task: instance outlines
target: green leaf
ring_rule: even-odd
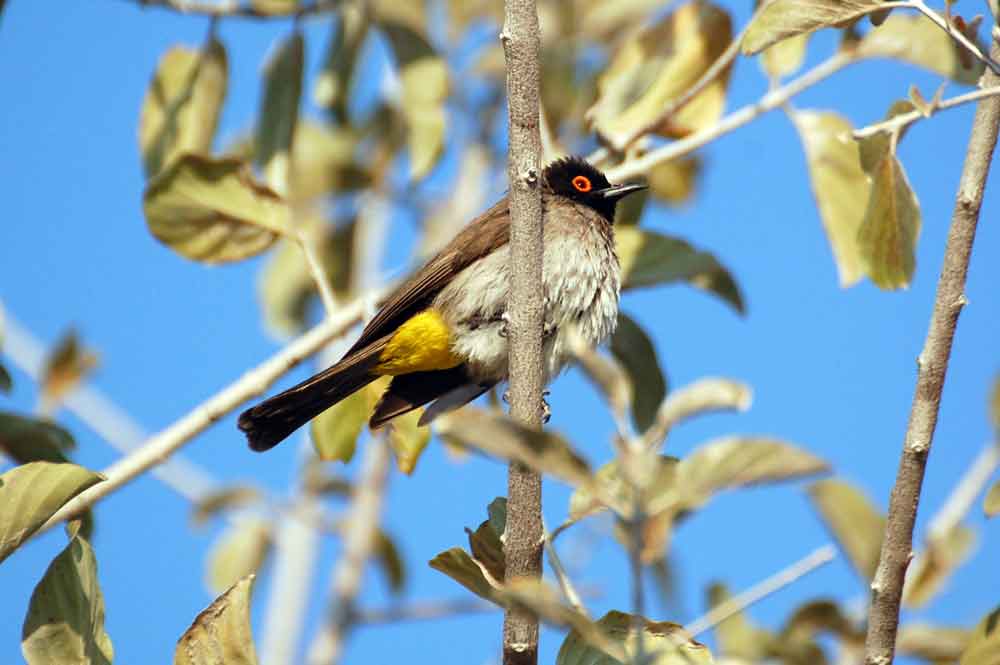
[[[64,463],[68,461],[64,453],[74,448],[75,443],[70,433],[64,429],[50,422],[33,419],[7,412],[0,412],[0,450],[16,462],[22,464],[38,461]]]
[[[40,380],[43,400],[49,404],[55,404],[59,402],[98,365],[98,357],[83,346],[75,330],[69,329],[56,343],[45,359]]]
[[[233,159],[209,159],[188,153],[175,160],[169,168],[150,181],[144,196],[144,210],[150,231],[158,240],[187,258],[208,263],[224,263],[248,258],[268,249],[287,228],[289,211],[284,202],[271,190],[255,182],[243,162]]]
[[[0,563],[25,541],[68,501],[81,492],[104,479],[101,475],[72,464],[57,464],[46,462],[33,462],[11,469],[0,476]]]
[[[4,366],[0,363],[0,391],[9,395],[12,390],[13,385],[11,376]]]
[[[658,409],[666,394],[667,384],[651,340],[642,328],[632,319],[619,311],[618,324],[610,342],[611,353],[625,369],[632,387],[632,413],[634,422],[639,431],[644,431],[653,423]]]
[[[894,154],[888,153],[874,170],[871,194],[862,224],[858,232],[858,243],[868,276],[880,288],[890,290],[906,287],[912,280],[915,267],[915,255],[917,239],[920,233],[921,219],[919,205],[899,161]]]
[[[379,23],[379,27],[385,35],[394,54],[399,70],[399,76],[402,92],[399,108],[407,124],[409,159],[411,179],[418,180],[427,175],[437,162],[443,152],[445,141],[446,117],[445,104],[449,91],[449,75],[446,61],[436,53],[426,38],[409,25],[392,20],[384,20]]]
[[[857,46],[857,53],[864,57],[887,57],[905,61],[950,78],[954,81],[968,85],[975,85],[983,71],[984,65],[978,59],[970,58],[965,62],[962,53],[964,49],[945,32],[924,16],[915,14],[893,14],[880,26],[868,32]]]
[[[948,579],[971,555],[976,542],[976,532],[964,525],[958,524],[943,533],[933,533],[928,537],[925,549],[917,554],[907,571],[903,592],[902,602],[905,607],[922,607],[939,594]]]
[[[470,547],[473,556],[490,574],[496,580],[501,581],[505,579],[506,569],[506,563],[502,540],[506,521],[506,499],[496,498],[489,506],[489,519],[482,522],[474,532],[466,528]]]
[[[111,665],[113,658],[113,647],[104,627],[104,602],[98,581],[96,557],[89,543],[80,537],[74,537],[64,550],[51,562],[42,579],[33,591],[22,630],[22,654],[29,665],[50,665],[54,663],[71,663],[85,665]]]
[[[857,239],[871,187],[869,181],[860,164],[858,143],[851,137],[852,127],[847,120],[832,112],[796,111],[790,114],[802,141],[808,165],[812,187],[825,233],[831,246],[841,287],[849,287],[859,281],[864,274],[863,262]]]
[[[560,436],[548,431],[541,431],[526,427],[508,416],[471,407],[441,415],[436,421],[439,434],[503,459],[520,462],[542,473],[547,473],[572,485],[588,484],[591,477],[587,462],[575,452],[567,441]]]
[[[825,479],[812,484],[809,490],[810,497],[826,526],[847,556],[853,567],[863,579],[871,581],[878,563],[885,526],[885,517],[860,490],[845,481],[836,479]]]
[[[407,475],[412,474],[420,457],[431,440],[431,431],[429,426],[417,424],[425,411],[421,408],[394,419],[388,424],[388,442],[394,454],[397,465],[400,471]]]
[[[367,35],[368,24],[360,7],[349,3],[341,7],[328,45],[322,70],[317,78],[313,94],[316,105],[333,111],[340,122],[347,120],[347,102],[356,70],[359,53]]]
[[[638,635],[634,616],[623,612],[611,611],[595,623],[612,641],[620,645],[626,656],[624,660],[612,656],[588,642],[576,629],[570,631],[557,654],[556,665],[619,665],[633,662],[638,652]],[[709,665],[714,662],[711,654],[707,647],[691,638],[680,625],[668,622],[653,622],[641,616],[643,652],[649,657],[645,662],[651,665]]]
[[[279,45],[264,67],[264,91],[258,118],[255,147],[255,160],[264,171],[267,181],[275,191],[284,196],[291,196],[291,151],[299,112],[304,62],[304,39],[301,33],[296,31]]]
[[[216,515],[223,511],[257,502],[261,499],[261,492],[255,487],[243,485],[233,485],[210,493],[198,499],[193,506],[190,520],[196,525],[203,524]]]
[[[495,580],[496,585],[487,579],[482,568],[469,554],[459,547],[454,547],[437,555],[429,563],[430,567],[443,573],[457,582],[473,593],[487,600],[498,603],[496,592],[503,580]]]
[[[678,238],[631,227],[616,228],[615,236],[617,253],[621,264],[623,290],[673,282],[684,281],[695,287],[709,292],[721,298],[741,314],[746,311],[738,286],[730,273],[711,254],[697,250],[685,241]]]
[[[225,46],[216,39],[210,39],[199,52],[179,45],[168,50],[161,59],[144,98],[140,116],[138,137],[147,177],[153,177],[181,154],[190,152],[208,154],[211,149],[228,83],[228,61]]]
[[[240,580],[198,615],[195,620],[178,641],[174,657],[174,665],[256,665],[257,659],[250,624],[250,599],[255,576],[251,574]]]
[[[959,665],[1000,665],[1000,606],[983,618],[973,631],[968,644],[960,658]]]
[[[849,24],[858,18],[879,8],[882,0],[770,0],[755,16],[745,32],[741,46],[744,55],[753,55],[780,41],[793,36],[810,33],[821,28],[834,26],[841,27]]]
[[[983,508],[987,517],[993,517],[1000,513],[1000,481],[997,481],[989,490],[984,498]]]
[[[310,430],[314,448],[321,460],[339,460],[347,463],[354,457],[358,438],[371,413],[367,391],[361,389],[325,411],[311,421]]]
[[[205,577],[205,585],[213,594],[219,594],[240,580],[258,571],[263,565],[272,549],[271,524],[259,519],[247,519],[233,525],[223,532],[210,551],[206,562]]]
[[[405,565],[394,540],[384,531],[380,530],[376,533],[373,551],[376,562],[383,573],[390,589],[394,594],[402,591],[405,585],[406,578]]]

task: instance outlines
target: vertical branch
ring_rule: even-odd
[[[500,36],[506,59],[509,120],[508,176],[510,184],[510,263],[511,288],[508,307],[509,327],[510,404],[512,416],[525,425],[541,427],[543,378],[542,355],[543,295],[538,287],[541,283],[543,258],[540,171],[541,142],[539,129],[540,33],[535,0],[506,0],[504,25]],[[520,577],[540,577],[543,530],[541,515],[541,476],[523,466],[511,463],[508,477],[508,512],[505,547],[507,581]],[[533,665],[537,661],[539,627],[537,618],[523,610],[509,610],[505,615],[503,631],[503,664]]]
[[[887,524],[879,562],[871,588],[872,593],[865,647],[865,665],[889,665],[893,660],[904,576],[912,555],[912,536],[926,464],[938,416],[940,400],[958,317],[966,301],[964,291],[967,272],[986,181],[1000,125],[1000,99],[993,97],[980,101],[976,111],[948,236],[932,314],[924,347],[918,359],[918,376],[899,467],[890,500]],[[1000,76],[987,69],[983,79],[983,87],[996,86],[1000,81]],[[994,45],[994,58],[999,51]]]

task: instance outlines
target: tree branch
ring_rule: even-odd
[[[505,19],[500,38],[505,52],[509,123],[508,175],[511,222],[510,240],[509,353],[511,415],[529,427],[540,427],[542,419],[543,364],[542,355],[543,295],[538,287],[542,282],[543,243],[540,180],[541,141],[539,128],[540,88],[540,32],[535,0],[505,0]],[[505,547],[507,583],[518,577],[540,578],[543,529],[541,514],[541,476],[523,465],[511,463],[508,475],[508,504]],[[539,626],[537,617],[523,608],[512,608],[505,613],[503,632],[503,665],[533,665],[537,662]]]
[[[975,57],[981,61],[996,75],[1000,75],[1000,66],[994,58],[986,54],[962,32],[956,28],[947,20],[920,0],[908,0],[907,4],[921,13],[941,29],[947,33],[950,37],[967,50]]]
[[[185,0],[127,0],[138,4],[141,8],[154,7],[169,10],[183,14],[205,16],[215,18],[241,18],[262,20],[294,17],[299,18],[334,12],[341,6],[343,0],[317,0],[300,4],[289,4],[287,8],[264,10],[232,0],[216,3]]]
[[[994,96],[1000,95],[1000,85],[977,90],[935,103],[930,103],[925,111],[917,110],[895,116],[887,120],[864,127],[854,131],[852,135],[854,139],[862,139],[883,132],[892,133],[918,120],[929,117],[942,110],[946,110]]]
[[[945,250],[944,258],[925,344],[918,358],[918,375],[899,467],[890,499],[887,523],[878,566],[872,584],[865,652],[865,665],[889,665],[893,661],[904,577],[912,554],[912,535],[927,461],[937,421],[941,396],[958,317],[966,301],[964,291],[970,255],[974,239],[986,181],[1000,125],[1000,98],[991,97],[978,103]],[[991,69],[983,77],[983,87],[994,87],[1000,79]],[[993,56],[997,56],[998,48],[994,45]]]

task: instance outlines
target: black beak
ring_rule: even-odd
[[[596,192],[596,194],[608,200],[615,202],[632,193],[643,190],[649,187],[643,184],[621,184],[619,185],[614,185]]]

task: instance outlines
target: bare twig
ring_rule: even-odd
[[[186,443],[247,400],[262,393],[277,379],[331,340],[343,334],[360,319],[365,308],[366,298],[360,298],[297,339],[269,359],[241,377],[164,430],[148,439],[145,444],[103,471],[106,480],[93,486],[67,503],[44,524],[38,533],[42,533],[57,524],[72,518],[145,472],[162,464]]]
[[[1000,442],[992,442],[985,445],[950,494],[929,524],[927,531],[927,540],[931,541],[937,537],[942,537],[951,532],[966,516],[1000,464]]]
[[[327,273],[317,253],[315,235],[305,228],[297,227],[297,240],[307,264],[308,269],[316,285],[327,316],[333,315],[337,308],[337,300]]]
[[[987,66],[995,75],[1000,75],[1000,66],[993,57],[986,54],[962,32],[934,10],[926,5],[922,0],[908,0],[907,5],[920,12],[946,33],[954,40]]]
[[[795,96],[858,60],[859,56],[847,51],[840,51],[799,77],[765,94],[759,101],[745,106],[724,117],[720,121],[685,138],[665,145],[607,171],[607,177],[613,182],[625,181],[641,175],[660,163],[681,157],[749,123],[760,116],[782,106]]]
[[[914,122],[929,116],[920,110],[915,110],[910,112],[897,115],[887,120],[864,127],[854,131],[852,136],[856,139],[862,139],[882,132],[893,133]],[[942,110],[946,110],[994,96],[1000,95],[1000,86],[996,86],[977,90],[954,97],[929,106],[927,111],[931,116]]]
[[[505,0],[505,18],[500,38],[505,52],[509,123],[508,175],[511,222],[510,238],[509,355],[510,380],[509,395],[512,416],[527,426],[540,428],[542,419],[543,364],[541,351],[544,310],[541,290],[543,253],[540,163],[542,149],[539,124],[540,94],[540,31],[535,0]],[[508,474],[508,502],[505,545],[506,583],[518,578],[540,578],[543,531],[541,512],[542,481],[538,473],[521,464],[511,463]],[[537,663],[539,627],[537,617],[524,608],[512,608],[505,612],[503,631],[503,665],[533,665]]]
[[[330,665],[338,662],[343,649],[345,634],[353,619],[356,596],[360,590],[364,568],[374,549],[390,464],[390,449],[384,435],[377,435],[366,445],[362,471],[355,489],[351,510],[344,532],[343,551],[333,574],[329,619],[310,649],[308,660],[309,665]]]
[[[805,575],[832,561],[838,555],[833,545],[825,544],[784,569],[711,609],[710,611],[686,625],[685,628],[692,638],[712,628],[728,618],[775,592],[789,585]]]
[[[580,595],[564,567],[552,541],[552,539],[546,528],[544,544],[544,548],[551,566],[563,593],[571,607],[584,616],[590,618],[590,614]]]
[[[418,603],[382,608],[355,610],[352,620],[355,624],[375,625],[411,621],[435,620],[460,616],[476,613],[482,613],[500,611],[499,605],[477,598],[464,598],[459,600],[435,602]]]
[[[936,426],[941,396],[958,317],[966,301],[964,293],[966,277],[986,181],[1000,125],[1000,98],[993,97],[979,101],[976,111],[936,292],[934,306],[924,346],[918,358],[918,376],[898,472],[890,498],[887,522],[879,562],[871,587],[871,600],[865,646],[865,665],[889,665],[893,661],[904,576],[912,555],[912,536],[926,465]],[[1000,78],[989,69],[982,78],[984,87],[996,86]],[[998,48],[994,45],[993,56],[997,56]]]
[[[232,0],[220,2],[199,2],[188,0],[127,0],[138,4],[141,8],[154,7],[174,11],[182,14],[206,16],[214,18],[240,18],[264,20],[294,17],[300,18],[335,12],[340,6],[343,0],[316,0],[299,4],[291,3],[285,8],[260,9],[251,4],[247,4]]]

